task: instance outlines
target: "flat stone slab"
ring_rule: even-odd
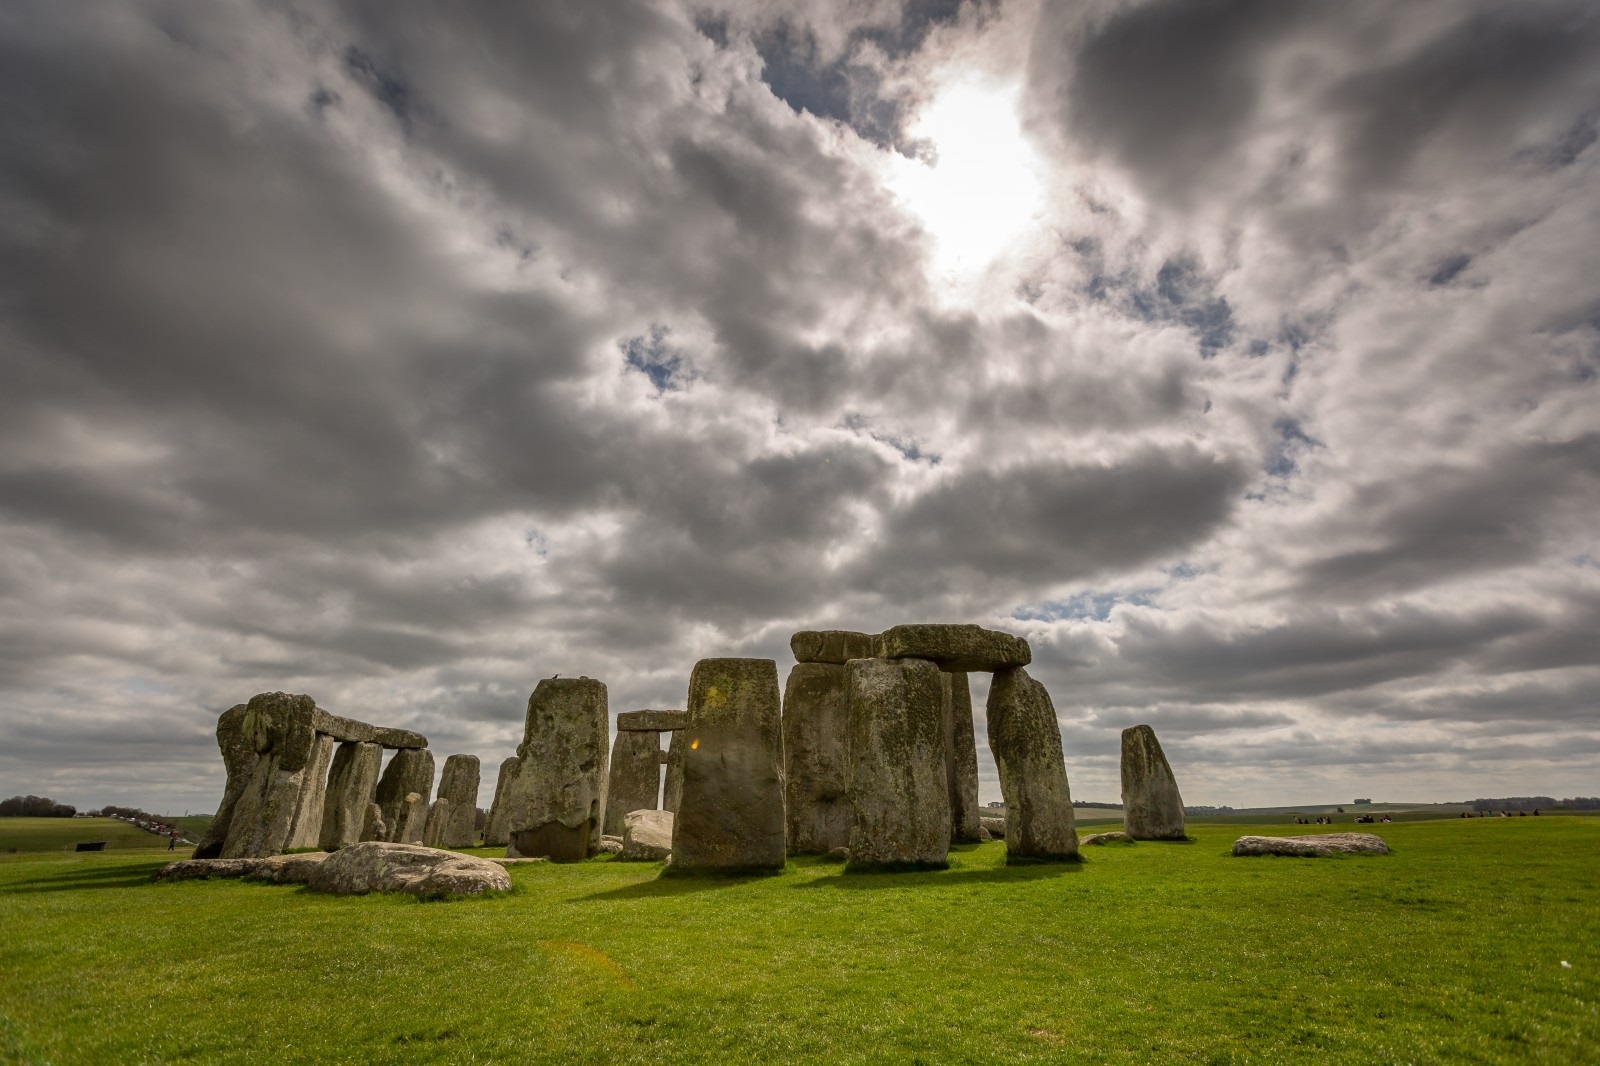
[[[1247,835],[1235,841],[1232,850],[1234,856],[1282,855],[1297,857],[1321,857],[1345,854],[1366,854],[1387,855],[1390,851],[1381,837],[1365,833],[1333,833],[1284,837],[1274,837]]]
[[[259,858],[205,859],[186,859],[167,864],[155,874],[153,879],[158,882],[165,882],[201,879],[243,878],[253,873],[264,860]]]
[[[656,810],[636,810],[626,814],[622,850],[618,858],[628,861],[657,861],[666,859],[671,855],[674,817],[672,812]]]
[[[1123,831],[1112,831],[1103,833],[1091,834],[1080,838],[1080,845],[1103,845],[1115,843],[1131,843],[1133,838]]]
[[[980,823],[981,828],[989,833],[993,839],[1004,839],[1006,830],[1006,823],[1004,818],[990,817],[981,817]]]
[[[682,710],[642,709],[618,713],[616,721],[618,731],[646,732],[650,731],[665,732],[680,730],[687,726],[687,712]]]
[[[825,631],[799,631],[792,635],[789,646],[798,663],[823,663],[841,665],[852,659],[875,657],[876,635],[852,631],[829,630]]]
[[[312,890],[344,895],[365,894],[375,892],[403,892],[426,898],[467,896],[511,889],[511,882],[505,868],[491,860],[420,846],[373,841],[359,843],[343,848],[318,865],[307,883]]]
[[[990,672],[1028,665],[1031,661],[1031,650],[1026,640],[1013,635],[968,624],[911,624],[892,627],[879,635],[875,643],[875,656],[888,659],[917,658],[933,661],[943,670],[950,672]]]
[[[280,884],[303,884],[308,882],[312,872],[329,856],[330,852],[319,851],[315,852],[293,853],[267,857],[259,860],[257,868],[249,875],[250,879],[269,881]]]

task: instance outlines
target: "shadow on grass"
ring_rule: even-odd
[[[714,890],[759,881],[771,880],[773,874],[717,875],[713,874],[668,876],[664,874],[652,879],[571,899],[571,903],[643,898],[660,898]]]
[[[156,862],[148,864],[104,866],[86,864],[82,867],[45,876],[16,881],[0,887],[0,894],[13,894],[125,888],[152,884],[155,872],[164,866],[166,862]]]
[[[881,871],[842,873],[801,882],[793,886],[798,889],[830,888],[844,890],[865,890],[957,884],[992,883],[1022,883],[1081,872],[1086,864],[1082,862],[1043,862],[1008,865],[988,868],[935,870],[912,872]]]

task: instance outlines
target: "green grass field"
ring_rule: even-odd
[[[948,872],[844,876],[839,866],[798,860],[780,876],[749,880],[658,879],[659,865],[601,862],[513,867],[514,892],[494,898],[433,904],[397,897],[332,898],[294,887],[237,882],[150,883],[164,855],[0,856],[0,1052],[9,1062],[143,1062],[921,1062],[1594,1063],[1600,1043],[1600,819],[1542,818],[1397,823],[1372,827],[1394,847],[1389,857],[1231,859],[1226,852],[1239,826],[1194,826],[1194,842],[1098,847],[1080,865],[1006,867],[1001,843],[957,849]]]
[[[152,849],[167,850],[167,840],[114,818],[0,818],[0,853],[72,850],[78,842],[106,840],[107,850]],[[180,823],[193,820],[179,819]],[[208,817],[201,822],[210,823]]]

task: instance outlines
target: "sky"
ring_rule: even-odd
[[[1191,805],[1600,794],[1600,7],[1584,0],[942,2],[895,0],[450,4],[12,0],[0,13],[0,793],[169,811],[214,809],[223,785],[215,717],[258,691],[304,692],[344,716],[423,731],[437,753],[480,756],[485,806],[538,678],[587,674],[608,684],[611,711],[682,706],[694,661],[709,656],[770,656],[786,675],[793,630],[968,621],[1026,636],[1058,714],[1074,797],[1116,800],[1120,730],[1151,723]],[[974,674],[982,799],[1001,798],[981,719],[987,679]]]

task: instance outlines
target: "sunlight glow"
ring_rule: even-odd
[[[1023,135],[1015,108],[1015,91],[960,81],[941,90],[908,129],[913,136],[932,142],[937,156],[933,165],[898,157],[890,177],[891,188],[915,214],[935,242],[934,269],[938,276],[977,274],[987,268],[1028,230],[1030,222],[1044,205],[1040,159]]]

